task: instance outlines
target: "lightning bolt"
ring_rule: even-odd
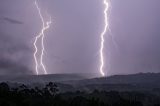
[[[43,62],[44,50],[45,52],[44,39],[45,35],[44,32],[48,29],[50,28],[50,24],[52,23],[51,18],[50,16],[50,20],[46,22],[45,21],[41,12],[41,10],[37,2],[37,0],[35,2],[35,5],[38,11],[38,13],[42,22],[42,28],[40,33],[35,37],[34,46],[35,47],[34,58],[36,66],[35,67],[36,72],[37,76],[39,73],[38,68],[41,66],[44,72],[44,74],[47,74],[47,71],[45,66]],[[37,55],[38,51],[37,42],[40,38],[41,42],[41,46],[42,48],[41,49],[40,62],[38,62]]]
[[[109,5],[108,0],[103,0],[104,6],[105,4],[104,14],[104,18],[105,24],[103,32],[101,33],[101,37],[100,50],[100,68],[99,69],[102,76],[105,76],[104,69],[104,52],[103,54],[104,50],[104,45],[105,41],[104,37],[107,31],[108,27],[108,13]]]

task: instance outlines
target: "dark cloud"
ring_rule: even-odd
[[[32,74],[32,71],[28,68],[29,67],[22,64],[20,63],[22,62],[17,63],[19,62],[15,62],[11,60],[7,59],[2,59],[1,57],[0,64],[0,74],[3,75],[21,75],[28,74]]]
[[[3,17],[2,20],[6,21],[12,24],[23,24],[23,22],[13,19],[7,17]]]
[[[0,74],[11,75],[25,74],[29,74],[33,73],[29,67],[28,64],[28,60],[30,56],[31,55],[28,55],[30,51],[30,47],[29,49],[24,43],[16,41],[16,39],[9,35],[1,33],[0,36],[1,40],[0,38],[0,52],[1,50],[0,55]]]

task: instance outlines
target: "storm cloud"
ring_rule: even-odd
[[[104,6],[101,0],[39,0],[39,4],[42,10],[44,15],[47,14],[51,16],[53,22],[50,28],[46,33],[45,40],[45,51],[44,62],[46,66],[49,73],[99,73],[99,58],[100,36],[104,26],[104,18],[103,14]],[[159,3],[160,5],[160,0],[131,0],[111,0],[111,5],[109,13],[109,20],[110,32],[107,33],[105,39],[105,71],[107,75],[120,74],[126,74],[142,72],[160,72],[160,47],[159,49],[160,41],[160,29],[159,31],[160,23],[160,14],[159,12],[160,8]],[[38,34],[42,27],[41,21],[34,4],[34,0],[0,0],[0,17],[7,17],[4,22],[0,20],[0,59],[0,64],[1,74],[5,70],[7,74],[14,72],[18,73],[18,72],[24,68],[25,72],[23,73],[34,73],[35,65],[33,57],[34,50],[33,45],[34,38]],[[6,67],[12,67],[17,66],[11,72],[11,68]]]

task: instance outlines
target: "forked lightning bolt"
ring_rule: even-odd
[[[107,0],[103,0],[104,6],[105,4],[104,14],[104,18],[105,24],[103,32],[101,34],[101,38],[100,51],[100,69],[99,69],[102,76],[105,76],[104,69],[104,45],[105,41],[104,37],[107,31],[108,27],[108,14],[109,4]]]
[[[39,73],[38,68],[41,66],[44,72],[44,74],[47,74],[47,71],[45,66],[43,62],[44,50],[45,50],[44,41],[45,34],[43,33],[51,26],[49,25],[53,22],[51,22],[51,18],[50,16],[50,20],[46,22],[45,21],[41,12],[41,9],[40,9],[38,4],[36,0],[35,2],[35,5],[38,11],[38,13],[42,22],[42,27],[41,31],[36,37],[34,43],[35,50],[34,54],[34,58],[36,66],[35,67],[36,72],[37,76]],[[41,46],[42,48],[41,49],[40,62],[38,61],[37,56],[38,51],[37,42],[40,38],[41,42]]]

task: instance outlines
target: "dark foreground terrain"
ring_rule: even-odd
[[[1,83],[0,86],[0,106],[160,106],[160,93],[155,93],[143,92],[133,92],[135,91],[129,92],[124,92],[110,91],[108,92],[104,91],[100,91],[96,90],[92,92],[80,92],[82,91],[70,92],[60,93],[57,85],[51,82],[50,82],[42,89],[40,89],[36,87],[31,89],[27,88],[27,86],[23,85],[22,85],[17,88],[11,88],[5,83]]]
[[[87,79],[83,76],[65,75],[58,75],[61,77],[52,78],[53,75],[45,76],[30,76],[30,78],[26,77],[20,77],[20,79],[12,77],[4,82],[6,77],[1,77],[0,90],[0,106],[160,106],[160,74],[151,73],[141,74],[127,75],[119,75],[103,78],[93,78]]]

